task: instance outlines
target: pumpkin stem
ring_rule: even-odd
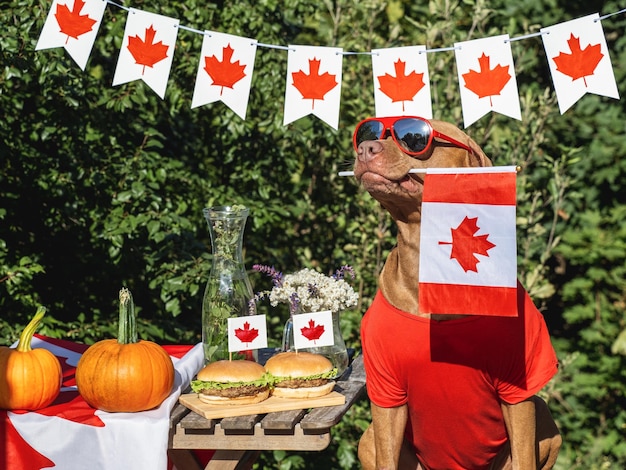
[[[21,334],[16,349],[21,352],[27,352],[32,350],[31,344],[32,338],[35,332],[44,316],[46,312],[46,308],[42,306],[39,306],[34,316],[28,324],[24,329]]]
[[[118,343],[123,344],[130,344],[138,342],[133,298],[128,288],[122,288],[119,293],[119,314],[118,337]]]

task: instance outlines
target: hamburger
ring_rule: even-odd
[[[274,384],[272,395],[284,398],[312,398],[327,395],[332,391],[335,384],[333,379],[336,375],[337,370],[327,358],[321,355],[305,352],[283,352],[271,357],[265,364],[265,369],[272,377]]]
[[[263,366],[255,362],[247,360],[221,360],[210,363],[198,372],[196,379],[191,382],[191,388],[202,402],[215,405],[242,405],[258,403],[268,398],[270,393],[270,379]]]

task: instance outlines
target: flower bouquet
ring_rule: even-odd
[[[271,277],[273,285],[272,290],[262,291],[256,294],[255,299],[259,300],[267,298],[274,307],[281,303],[289,304],[290,317],[287,322],[283,334],[283,343],[282,350],[293,350],[293,334],[292,317],[296,314],[324,311],[328,310],[332,312],[334,342],[332,346],[313,347],[305,350],[323,355],[329,358],[338,371],[338,377],[348,366],[348,355],[339,324],[339,313],[343,310],[357,305],[358,295],[345,279],[346,275],[354,276],[354,272],[351,266],[342,266],[332,275],[328,276],[309,268],[305,268],[294,273],[284,275],[273,267],[262,265],[254,265],[252,269]]]

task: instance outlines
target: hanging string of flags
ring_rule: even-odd
[[[620,99],[601,21],[626,9],[600,17],[597,13],[544,28],[537,33],[515,38],[503,35],[455,43],[452,47],[427,50],[423,44],[375,50],[368,52],[348,52],[336,47],[294,45],[282,46],[259,43],[254,39],[206,30],[202,31],[181,25],[178,19],[119,5],[110,0],[53,0],[35,50],[63,47],[84,71],[108,3],[128,11],[128,15],[112,85],[116,86],[141,79],[163,99],[166,91],[179,29],[204,35],[191,106],[193,108],[221,101],[244,120],[246,115],[257,47],[284,49],[288,52],[283,125],[289,124],[312,113],[334,129],[338,129],[341,90],[343,57],[348,55],[371,54],[376,116],[411,115],[432,118],[432,104],[427,59],[428,53],[454,50],[464,122],[466,128],[491,111],[522,120],[511,42],[541,35],[561,115],[587,93]]]

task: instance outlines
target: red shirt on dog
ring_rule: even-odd
[[[507,435],[500,405],[501,401],[514,404],[534,396],[557,372],[557,359],[543,318],[522,286],[518,284],[518,317],[473,316],[437,322],[396,309],[378,292],[362,321],[361,333],[368,394],[372,402],[381,407],[395,407],[407,404],[410,412],[405,436],[413,445],[418,458],[425,469],[466,470],[486,469],[507,439]]]

